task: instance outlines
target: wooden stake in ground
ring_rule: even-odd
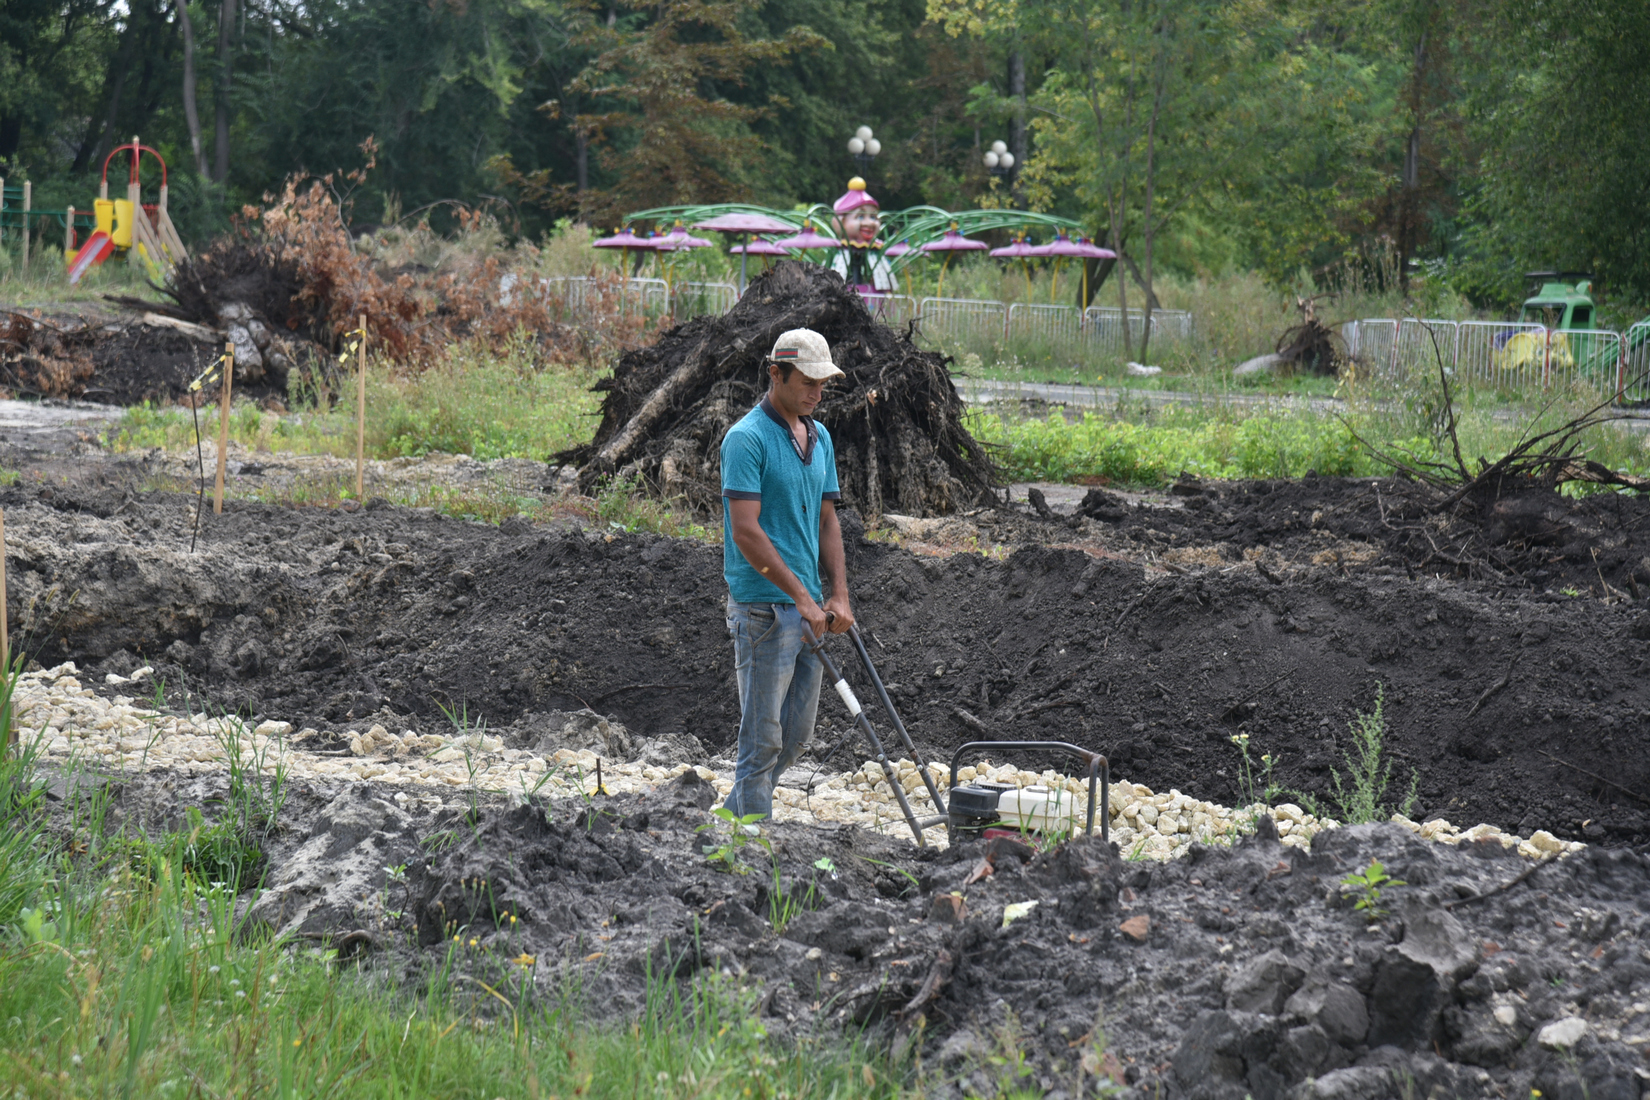
[[[221,392],[220,424],[214,495],[214,515],[221,515],[226,473],[226,458],[235,349],[233,342],[226,342]]]
[[[356,498],[359,502],[364,496],[364,432],[366,397],[366,315],[359,317],[358,340],[358,392]]]
[[[29,218],[32,206],[32,181],[25,181],[23,185],[23,198],[22,245],[21,258],[23,271],[27,272],[29,265],[30,239],[30,229]]]
[[[4,520],[3,509],[0,509],[0,666],[9,677],[11,670],[9,647],[9,626],[7,613]],[[16,742],[15,724],[8,723],[9,728],[6,732],[6,739],[8,747]]]

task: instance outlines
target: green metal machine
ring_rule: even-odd
[[[1540,289],[1524,301],[1520,315],[1520,322],[1539,324],[1554,330],[1580,331],[1595,329],[1595,304],[1591,294],[1591,281],[1582,273],[1560,272],[1535,272],[1525,276],[1531,281],[1540,281]],[[1571,283],[1559,280],[1579,277],[1579,281]]]
[[[1585,272],[1532,272],[1526,276],[1538,289],[1522,303],[1519,320],[1523,323],[1541,325],[1551,331],[1546,352],[1553,366],[1567,369],[1573,366],[1580,376],[1618,376],[1618,397],[1631,401],[1649,398],[1647,370],[1650,365],[1650,317],[1633,326],[1620,338],[1600,329],[1590,276]],[[1514,336],[1506,342],[1509,350],[1520,337]]]

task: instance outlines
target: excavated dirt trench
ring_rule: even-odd
[[[971,553],[926,558],[863,536],[848,517],[849,569],[861,622],[908,727],[930,759],[979,737],[1066,739],[1108,752],[1122,777],[1234,805],[1243,801],[1233,735],[1249,734],[1251,755],[1273,754],[1282,786],[1324,798],[1348,748],[1346,722],[1383,688],[1396,795],[1417,774],[1419,803],[1413,814],[1613,845],[1650,841],[1646,615],[1631,604],[1409,574],[1402,564],[1289,564],[1282,554],[1228,563],[1211,547],[1196,552],[1215,564],[1148,568],[1120,554],[1153,557],[1125,537],[1092,530],[1088,550],[1028,544],[998,560]],[[728,747],[737,722],[718,547],[647,535],[509,521],[501,529],[383,505],[351,513],[237,504],[206,520],[197,554],[188,554],[193,499],[125,490],[15,487],[0,492],[7,522],[13,636],[49,665],[69,658],[98,673],[153,664],[173,688],[186,684],[218,705],[336,732],[376,718],[435,733],[450,729],[443,707],[531,736],[547,712],[593,708],[647,738],[684,730],[715,750]],[[844,726],[828,699],[825,721]]]

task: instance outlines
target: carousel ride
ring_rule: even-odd
[[[692,232],[720,234],[738,240],[728,251],[741,257],[738,291],[741,295],[750,275],[749,258],[754,255],[766,262],[784,257],[823,262],[870,300],[901,294],[901,272],[918,261],[940,260],[938,294],[943,297],[945,273],[958,252],[987,252],[994,258],[1019,261],[1031,286],[1030,260],[1049,260],[1054,272],[1053,290],[1057,294],[1060,266],[1070,260],[1082,261],[1082,302],[1086,305],[1096,287],[1089,287],[1089,260],[1115,259],[1115,253],[1081,237],[1081,223],[1057,216],[1010,209],[947,210],[925,205],[884,213],[862,178],[855,177],[835,203],[788,211],[735,203],[658,207],[626,215],[626,227],[594,243],[597,248],[623,249],[628,262],[629,252],[654,252],[661,256],[714,244]],[[1016,235],[1010,245],[994,249],[974,235],[1007,229]],[[672,228],[642,236],[634,227],[648,223]],[[1031,243],[1034,235],[1048,237],[1044,244]]]

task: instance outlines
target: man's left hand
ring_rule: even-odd
[[[845,633],[853,626],[855,621],[847,596],[834,594],[825,602],[824,611],[826,612],[829,632],[837,634]]]

